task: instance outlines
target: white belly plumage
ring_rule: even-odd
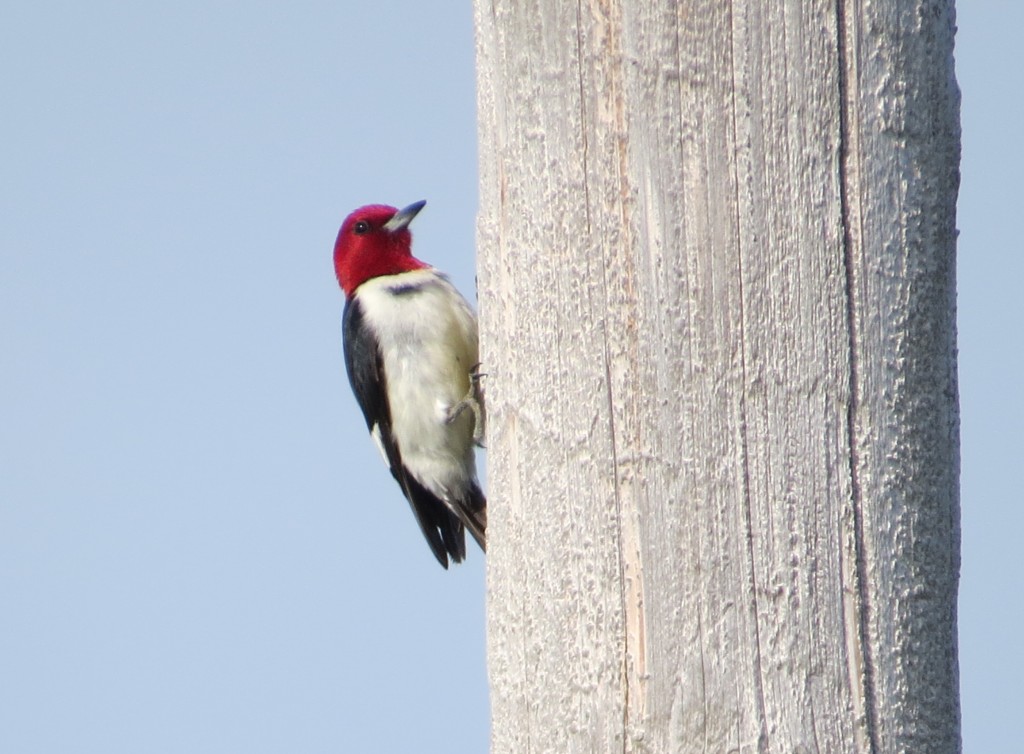
[[[471,307],[447,279],[435,270],[426,269],[372,279],[359,287],[358,296],[368,326],[377,338],[382,356],[393,434],[406,469],[422,484],[442,499],[450,499],[450,491],[463,489],[475,476],[473,441],[473,412],[465,411],[449,423],[450,412],[470,390],[470,371],[478,362],[477,327]]]

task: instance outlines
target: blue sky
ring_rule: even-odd
[[[344,376],[340,343],[341,299],[329,261],[334,235],[346,211],[366,202],[430,202],[415,224],[418,251],[472,293],[477,185],[473,40],[470,4],[378,3],[7,3],[0,12],[0,348],[5,355],[0,370],[0,752],[485,751],[488,741],[483,557],[446,573],[437,567],[363,428]],[[964,148],[959,275],[964,554],[960,621],[965,751],[1008,751],[1014,746],[1024,654],[1014,649],[1021,620],[1021,492],[1013,472],[1021,454],[1022,247],[1016,225],[1022,172],[1021,7],[1014,2],[961,2],[957,56],[963,99]]]

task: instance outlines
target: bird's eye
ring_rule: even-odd
[[[358,221],[354,227],[354,233],[357,235],[362,235],[368,232],[370,226],[368,222],[364,221]]]

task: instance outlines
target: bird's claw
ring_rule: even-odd
[[[467,409],[472,411],[474,418],[473,443],[480,447],[484,447],[483,441],[485,434],[486,415],[483,388],[481,383],[486,374],[479,372],[479,362],[470,369],[470,388],[465,397],[449,411],[446,423],[450,424]]]

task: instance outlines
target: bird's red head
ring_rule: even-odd
[[[334,263],[337,278],[346,296],[350,297],[361,284],[371,278],[424,268],[428,266],[411,255],[411,234],[407,226],[427,202],[421,200],[399,211],[394,207],[383,205],[368,205],[355,210],[344,221],[339,232],[334,249]]]

